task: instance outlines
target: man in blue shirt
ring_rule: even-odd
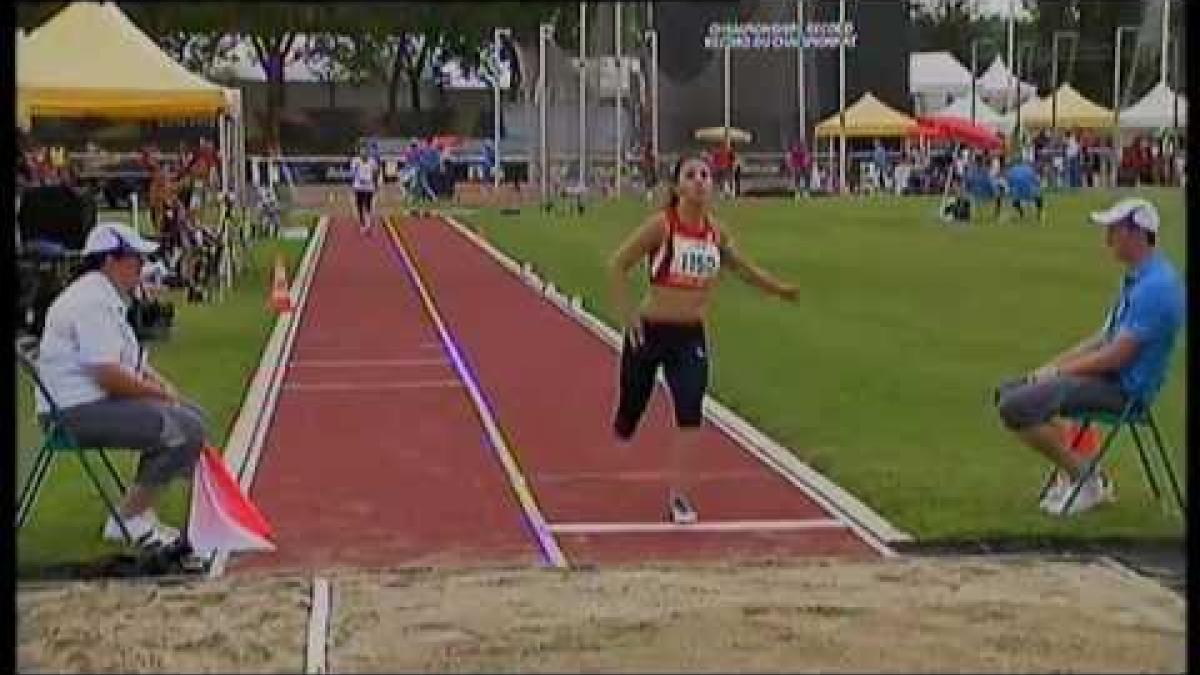
[[[980,203],[991,201],[995,204],[994,218],[999,216],[1001,203],[997,187],[988,171],[986,164],[986,159],[983,155],[979,155],[974,163],[967,170],[964,180],[965,193],[972,201]]]
[[[1036,206],[1039,221],[1043,220],[1044,214],[1044,202],[1041,192],[1040,179],[1031,164],[1023,158],[1017,158],[1009,169],[1006,176],[1007,187],[1011,198],[1013,207],[1017,211],[1019,219],[1024,217],[1023,202],[1031,202]]]
[[[1148,200],[1133,198],[1122,200],[1107,210],[1090,214],[1092,222],[1106,227],[1106,244],[1127,268],[1117,297],[1100,331],[1031,373],[1005,382],[996,389],[996,403],[1003,423],[1029,445],[1042,453],[1058,467],[1061,480],[1046,493],[1041,505],[1046,512],[1057,514],[1080,476],[1085,461],[1064,447],[1064,429],[1055,421],[1057,417],[1091,411],[1119,413],[1131,400],[1149,405],[1163,384],[1176,335],[1184,320],[1185,290],[1177,271],[1156,246],[1160,222],[1156,208]],[[1113,497],[1108,479],[1097,473],[1081,486],[1069,513],[1079,513]]]

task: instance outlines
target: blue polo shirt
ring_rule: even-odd
[[[1105,326],[1105,341],[1111,341],[1121,330],[1129,333],[1140,345],[1133,359],[1119,371],[1121,385],[1127,395],[1146,401],[1152,400],[1164,382],[1174,341],[1185,315],[1185,290],[1176,270],[1161,252],[1157,251],[1124,276],[1117,301],[1107,318]]]
[[[965,179],[965,185],[967,193],[973,198],[978,199],[992,199],[995,195],[995,186],[991,177],[985,168],[975,165],[968,169]]]
[[[1029,201],[1035,198],[1040,192],[1040,181],[1032,166],[1024,161],[1013,166],[1008,170],[1006,178],[1011,197],[1015,200]]]

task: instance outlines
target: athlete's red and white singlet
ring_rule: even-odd
[[[670,207],[665,210],[666,235],[662,243],[652,256],[650,262],[650,281],[651,285],[688,289],[703,289],[712,286],[720,270],[721,260],[718,232],[705,217],[700,223],[684,223],[679,217],[677,209]]]

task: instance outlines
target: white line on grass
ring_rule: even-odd
[[[912,535],[898,529],[860,500],[808,466],[791,452],[714,399],[710,394],[705,396],[704,413],[717,427],[740,446],[779,474],[832,514],[847,521],[848,525],[868,544],[884,556],[897,555],[886,543],[912,541]],[[618,333],[584,308],[581,304],[571,303],[567,306],[542,297],[569,317],[582,324],[613,349],[620,351],[621,339]],[[527,283],[526,275],[522,274],[523,267],[482,237],[452,217],[444,216],[443,220],[450,224],[459,234],[480,248],[502,267]]]
[[[331,588],[328,578],[318,576],[313,578],[309,620],[307,630],[307,635],[304,670],[306,674],[327,673],[327,644],[330,624]]]

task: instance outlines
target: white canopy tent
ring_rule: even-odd
[[[976,81],[977,91],[981,98],[993,105],[1006,110],[1014,107],[1014,94],[1017,94],[1017,102],[1023,103],[1037,96],[1037,91],[1034,85],[1021,81],[1017,82],[1014,89],[1012,73],[998,54],[987,69]]]
[[[975,122],[1007,135],[1015,125],[1015,114],[1003,114],[998,112],[983,100],[977,94],[975,98]],[[932,117],[955,117],[971,120],[971,99],[969,94],[958,97],[948,105],[928,115]]]
[[[1167,129],[1176,127],[1187,128],[1187,102],[1184,96],[1171,90],[1164,82],[1160,82],[1137,102],[1121,111],[1119,117],[1119,126],[1123,129]]]
[[[955,97],[970,93],[972,73],[957,60],[950,52],[918,52],[910,55],[909,66],[910,91],[914,99],[914,108],[918,115],[943,107]]]

